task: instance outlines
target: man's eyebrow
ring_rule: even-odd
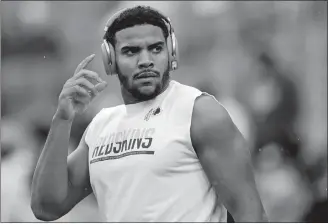
[[[141,48],[137,46],[133,46],[127,45],[129,46],[125,46],[121,48],[121,52],[128,50],[134,49],[138,49]]]
[[[124,46],[119,50],[122,52],[133,49],[136,50],[140,49],[140,47],[139,46],[127,45],[125,46]],[[163,46],[164,44],[164,42],[163,41],[160,41],[156,42],[152,44],[151,43],[148,47],[148,49],[152,49],[158,46]]]
[[[157,47],[158,46],[163,46],[164,44],[164,42],[163,41],[159,41],[155,43],[148,46],[148,48],[152,49],[153,48]]]

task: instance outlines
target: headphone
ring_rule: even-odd
[[[109,28],[116,19],[129,8],[125,8],[117,12],[111,17],[108,20],[104,29],[105,33],[101,47],[102,56],[103,62],[107,75],[112,75],[117,74],[115,54],[114,48],[111,43],[107,42],[106,37],[105,37],[107,32]],[[176,35],[175,37],[174,31],[169,18],[164,16],[158,10],[151,8],[153,10],[157,12],[161,15],[162,15],[164,23],[165,23],[169,34],[167,39],[167,43],[169,55],[169,61],[170,71],[177,70],[178,66],[178,49]]]

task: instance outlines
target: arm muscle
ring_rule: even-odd
[[[232,121],[228,113],[225,108],[211,97],[205,96],[197,97],[194,107],[191,129],[191,138],[201,164],[211,183],[214,187],[218,196],[228,210],[232,215],[236,222],[265,221],[265,214],[256,186],[252,169],[250,155],[247,144],[243,137]]]
[[[52,221],[61,217],[66,214],[79,202],[92,192],[89,181],[88,162],[88,147],[85,141],[85,132],[76,150],[67,157],[68,143],[69,138],[65,134],[70,132],[70,125],[65,123],[53,125],[50,131],[45,147],[41,155],[33,177],[31,206],[34,213],[38,219],[46,221]]]

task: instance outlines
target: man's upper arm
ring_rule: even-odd
[[[85,137],[87,132],[87,128],[83,135],[78,146],[68,157],[68,163],[69,177],[70,183],[73,187],[84,186],[88,186],[89,184],[89,179],[88,158],[88,154],[89,148],[85,141]]]
[[[90,194],[92,190],[89,179],[88,156],[88,146],[85,141],[85,136],[87,132],[87,128],[82,137],[78,146],[68,157],[68,178],[69,183],[68,196],[63,206],[70,210],[78,203]]]
[[[226,207],[236,220],[236,216],[245,213],[244,208],[247,204],[253,206],[256,218],[263,209],[256,187],[251,164],[249,149],[245,140],[233,122],[225,108],[210,96],[202,96],[196,99],[192,116],[191,133],[192,142],[201,164],[210,181],[215,188],[218,195]],[[253,213],[249,209],[247,212]]]

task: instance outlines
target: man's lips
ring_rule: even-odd
[[[135,79],[141,79],[150,78],[154,78],[159,77],[159,74],[157,72],[153,71],[145,71],[138,73],[135,77]]]

